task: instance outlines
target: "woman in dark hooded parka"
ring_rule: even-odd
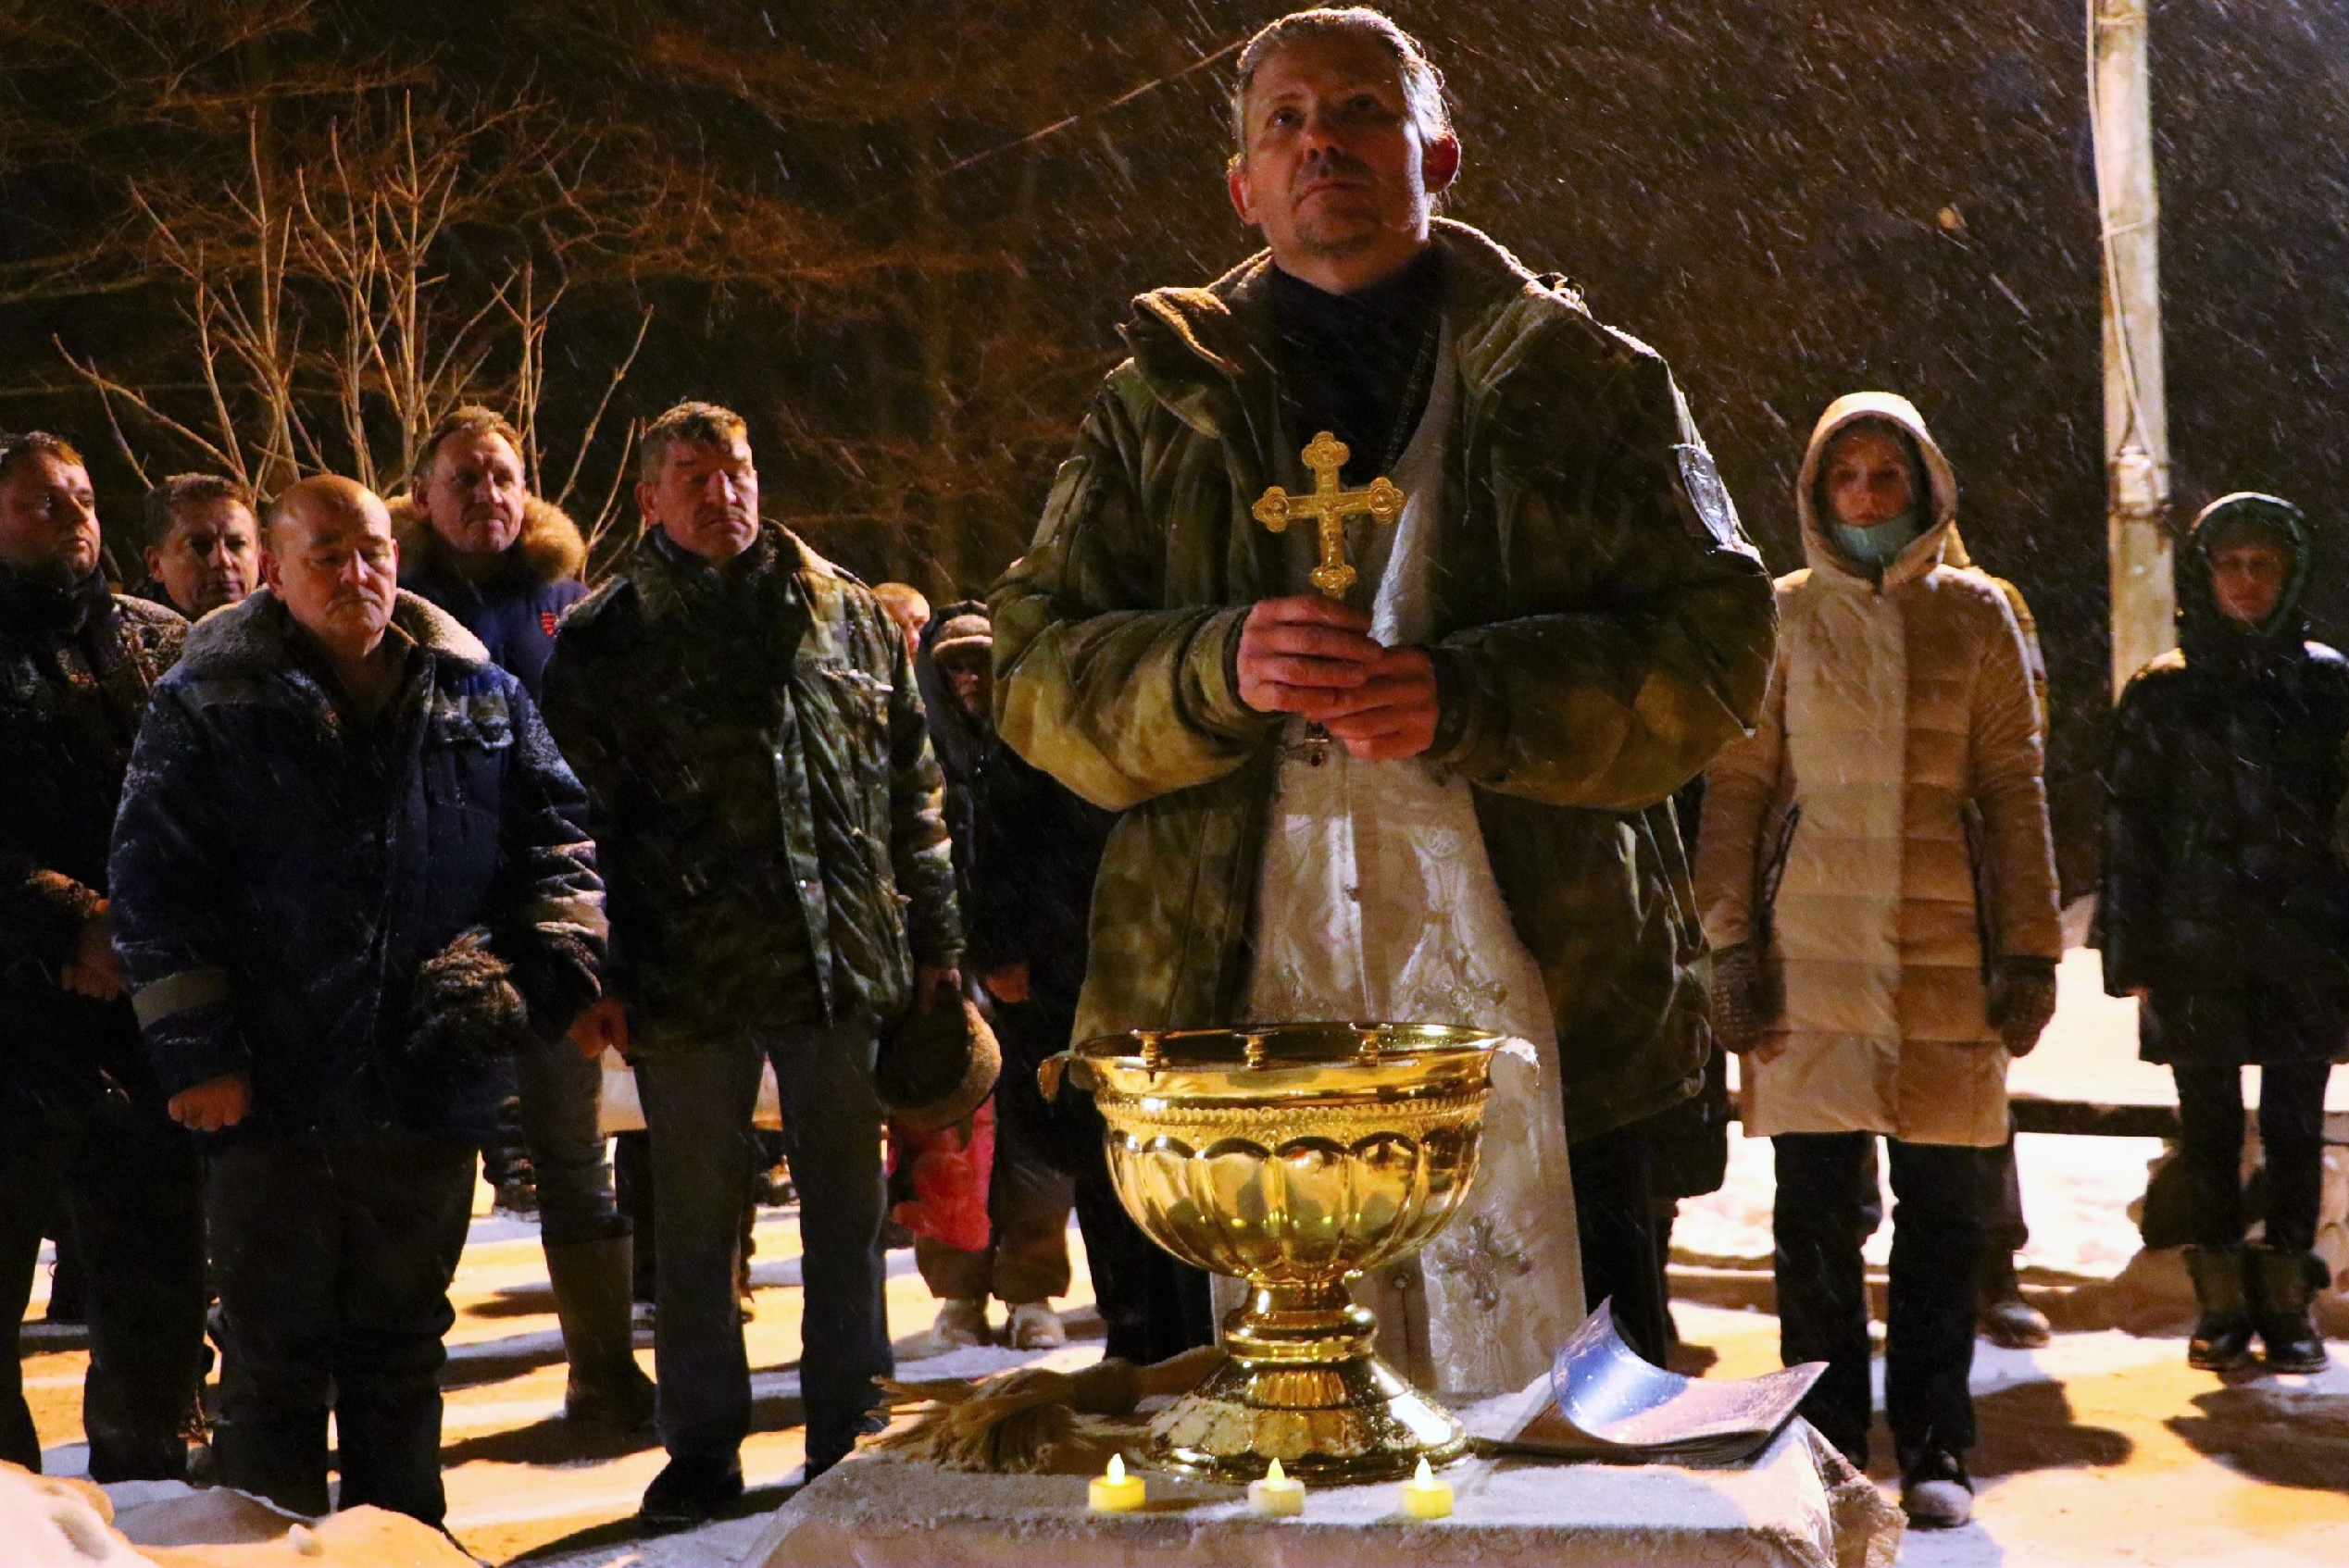
[[[2323,1101],[2330,1064],[2349,1056],[2349,875],[2333,831],[2349,778],[2342,753],[2349,729],[2349,659],[2306,638],[2301,603],[2310,564],[2308,530],[2297,507],[2274,497],[2243,492],[2205,507],[2178,557],[2180,647],[2139,671],[2121,696],[2109,775],[2098,928],[2107,990],[2141,999],[2141,1056],[2171,1065],[2177,1083],[2193,1242],[2187,1254],[2201,1312],[2188,1356],[2194,1366],[2223,1367],[2246,1362],[2255,1331],[2274,1369],[2308,1372],[2327,1363],[2310,1304],[2328,1275],[2313,1250],[2320,1192]],[[2243,1119],[2241,1067],[2263,1067],[2259,1121],[2269,1178],[2264,1244],[2249,1248],[2239,1173]]]

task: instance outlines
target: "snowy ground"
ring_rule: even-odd
[[[1977,1524],[1962,1532],[1908,1537],[1901,1562],[1933,1568],[1988,1568],[1994,1564],[2336,1565],[2349,1562],[2349,1355],[2317,1378],[2219,1377],[2185,1367],[2172,1275],[2156,1260],[2129,1268],[2137,1242],[2126,1211],[2158,1145],[2147,1140],[2025,1137],[2018,1151],[2033,1240],[2025,1257],[2027,1290],[2066,1329],[2045,1351],[1979,1350],[1974,1376],[1982,1437],[1971,1462],[1980,1489]],[[559,1568],[718,1568],[747,1549],[802,1461],[797,1388],[798,1270],[793,1216],[779,1210],[760,1217],[751,1343],[757,1430],[743,1455],[752,1492],[741,1516],[688,1536],[640,1541],[627,1521],[662,1457],[656,1449],[582,1441],[558,1422],[563,1376],[559,1342],[532,1226],[479,1217],[457,1281],[444,1450],[454,1531],[482,1560]],[[1675,1294],[1689,1370],[1747,1376],[1778,1364],[1768,1268],[1771,1182],[1768,1147],[1734,1140],[1724,1190],[1685,1205],[1676,1238]],[[2104,1098],[2152,1097],[2160,1087],[2134,1064],[2129,1007],[2095,993],[2093,954],[2066,963],[2063,1012],[2047,1045],[2018,1075],[2040,1092],[2077,1092],[2084,1083]],[[79,1390],[86,1357],[36,1328],[24,1371],[52,1473],[80,1472]],[[892,1255],[889,1308],[906,1376],[969,1375],[1029,1359],[993,1349],[915,1361],[933,1307],[906,1252]],[[1070,1312],[1079,1340],[1050,1359],[1077,1365],[1098,1354],[1098,1328],[1081,1289]],[[1880,1270],[1890,1227],[1871,1242],[1870,1259]],[[45,1278],[29,1315],[45,1312]]]

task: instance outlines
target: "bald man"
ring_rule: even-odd
[[[456,619],[396,586],[398,551],[383,502],[346,479],[298,482],[276,498],[264,527],[263,591],[209,616],[155,693],[136,743],[111,855],[115,944],[169,1112],[208,1148],[206,1212],[228,1345],[218,1449],[221,1480],[308,1515],[326,1512],[329,1394],[338,1429],[343,1507],[370,1503],[439,1524],[445,1511],[438,1463],[447,1288],[467,1235],[476,1151],[509,1084],[513,1051],[560,1033],[598,996],[606,923],[583,795],[521,687]]]

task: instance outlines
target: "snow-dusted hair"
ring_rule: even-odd
[[[747,421],[731,409],[706,402],[688,401],[668,409],[644,429],[639,443],[639,478],[646,483],[658,483],[670,446],[681,443],[704,444],[723,449],[737,438],[747,439]]]
[[[1338,36],[1366,36],[1378,42],[1394,56],[1406,102],[1424,141],[1431,142],[1451,132],[1453,128],[1443,75],[1428,57],[1419,42],[1380,10],[1358,6],[1311,8],[1292,13],[1269,23],[1250,39],[1240,54],[1229,101],[1238,156],[1246,154],[1245,100],[1263,61],[1283,47],[1306,39]]]

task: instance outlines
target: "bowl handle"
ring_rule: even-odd
[[[1068,1076],[1081,1091],[1091,1093],[1099,1088],[1097,1075],[1090,1063],[1073,1052],[1062,1052],[1044,1059],[1037,1068],[1037,1082],[1043,1098],[1049,1102],[1056,1098],[1064,1076]]]

